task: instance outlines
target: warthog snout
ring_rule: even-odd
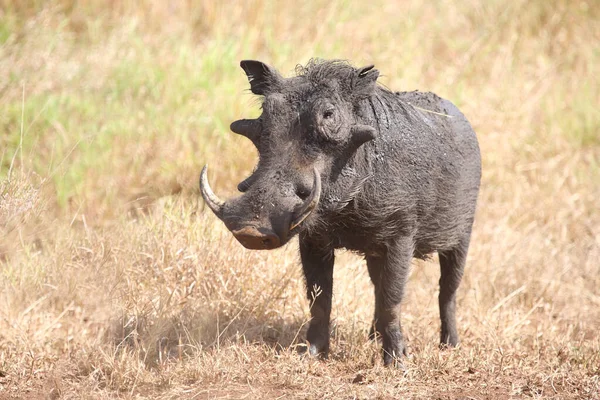
[[[270,229],[262,228],[258,228],[247,226],[240,229],[231,231],[234,236],[245,248],[257,250],[262,249],[268,250],[269,249],[273,249],[281,246],[281,241],[278,235]]]

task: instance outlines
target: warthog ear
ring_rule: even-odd
[[[379,75],[379,70],[374,69],[374,65],[370,65],[365,67],[356,69],[356,77],[355,75],[353,90],[355,95],[360,99],[368,97],[373,94],[376,87],[376,82]]]
[[[240,67],[244,70],[249,80],[251,86],[251,90],[254,94],[261,95],[265,95],[270,92],[275,91],[279,89],[282,81],[282,78],[277,71],[262,62],[253,60],[244,60],[240,62]]]

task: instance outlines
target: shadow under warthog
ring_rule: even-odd
[[[278,353],[289,350],[302,352],[304,345],[304,339],[309,320],[298,318],[292,320],[257,314],[243,308],[233,315],[222,311],[209,313],[185,311],[167,316],[139,315],[123,314],[112,321],[106,335],[105,340],[114,346],[117,351],[135,351],[148,367],[155,367],[169,360],[183,359],[205,351],[210,351],[241,343],[268,347]],[[367,340],[368,327],[356,331]],[[336,330],[334,326],[332,340],[336,342]]]

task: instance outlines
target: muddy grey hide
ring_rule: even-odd
[[[238,185],[239,197],[223,201],[209,187],[206,165],[200,175],[201,193],[207,205],[244,247],[251,249],[272,249],[282,246],[297,235],[312,318],[306,335],[308,354],[325,356],[329,350],[334,258],[334,249],[346,248],[364,255],[375,294],[375,311],[370,337],[381,340],[384,364],[399,364],[406,351],[400,323],[400,309],[412,257],[423,258],[438,251],[441,271],[439,301],[442,345],[455,346],[458,342],[455,312],[457,290],[463,274],[470,239],[481,175],[480,153],[475,133],[464,115],[449,101],[427,92],[392,92],[376,83],[379,73],[373,66],[355,68],[343,61],[311,61],[304,67],[297,67],[297,76],[285,78],[263,62],[247,60],[240,63],[249,80],[252,92],[262,97],[262,113],[259,118],[238,120],[231,124],[231,131],[249,138],[258,150],[259,160],[253,174]],[[321,293],[313,300],[315,287]]]

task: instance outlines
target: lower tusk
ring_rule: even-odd
[[[303,215],[301,215],[301,217],[295,221],[294,221],[290,227],[290,231],[294,229],[300,225],[312,212],[312,209],[310,212],[306,213]]]

